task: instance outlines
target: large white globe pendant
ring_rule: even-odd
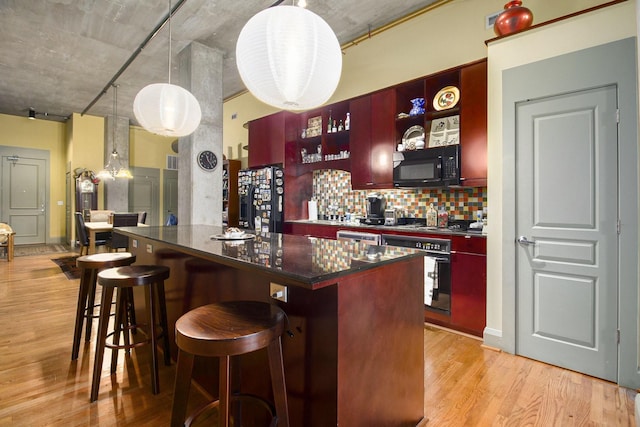
[[[327,23],[317,15],[304,8],[292,6],[278,6],[265,9],[251,18],[242,29],[236,45],[236,60],[239,73],[248,90],[262,102],[281,109],[298,111],[314,108],[323,104],[332,96],[339,82],[342,66],[342,53],[337,38]]]
[[[141,126],[151,133],[167,136],[182,137],[191,134],[198,126],[201,120],[201,111],[200,106],[195,96],[185,89],[179,86],[167,83],[153,83],[140,90],[134,99],[133,108],[134,114]]]

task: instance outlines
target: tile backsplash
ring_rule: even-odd
[[[314,170],[313,184],[314,196],[318,203],[318,213],[323,214],[327,213],[329,205],[338,206],[340,214],[348,212],[360,216],[366,216],[366,196],[373,191],[377,191],[385,195],[388,207],[394,207],[404,210],[407,215],[424,218],[431,202],[437,211],[442,207],[449,212],[450,218],[458,220],[474,220],[476,211],[482,210],[486,217],[487,203],[487,187],[436,189],[423,188],[390,190],[352,190],[350,173],[342,170]]]

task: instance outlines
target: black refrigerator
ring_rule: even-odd
[[[257,169],[243,169],[238,172],[239,214],[239,227],[263,233],[272,232],[281,233],[283,229],[284,215],[284,174],[282,168],[278,166],[268,166]]]

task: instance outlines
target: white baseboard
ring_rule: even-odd
[[[485,346],[501,349],[503,349],[502,344],[502,331],[496,329],[485,327],[483,334],[483,342]]]

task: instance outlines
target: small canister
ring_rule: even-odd
[[[441,228],[447,228],[448,226],[448,213],[446,210],[442,209],[438,212],[438,227]]]

